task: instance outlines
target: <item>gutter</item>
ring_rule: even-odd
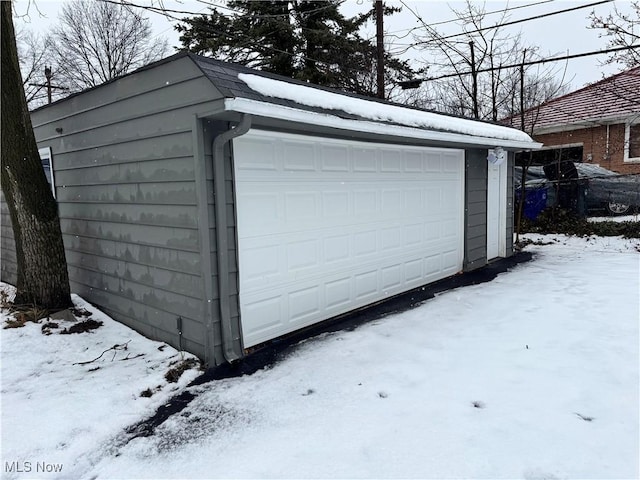
[[[218,287],[223,353],[226,360],[230,363],[243,357],[240,338],[236,343],[233,333],[230,304],[229,271],[229,259],[227,230],[228,224],[226,202],[224,147],[231,140],[247,133],[251,127],[251,115],[245,113],[237,126],[216,136],[212,144],[213,150],[214,198],[215,203],[218,276],[219,276]],[[236,348],[236,344],[240,346],[240,348]]]
[[[270,103],[241,98],[234,98],[224,100],[224,110],[273,118],[299,123],[323,126],[335,129],[376,134],[381,135],[478,146],[493,148],[499,146],[503,148],[519,150],[526,149],[539,149],[543,144],[538,142],[477,136],[466,134],[426,129],[371,121],[346,119],[334,115],[312,112]]]

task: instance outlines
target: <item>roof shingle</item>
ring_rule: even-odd
[[[526,131],[536,133],[545,130],[565,126],[591,126],[600,125],[608,121],[619,119],[635,114],[640,114],[640,66],[609,77],[563,96],[544,103],[525,112]],[[517,115],[504,120],[507,125],[519,126],[521,116]]]

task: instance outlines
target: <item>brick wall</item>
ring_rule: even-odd
[[[607,127],[604,126],[539,135],[535,136],[535,140],[541,142],[546,146],[561,145],[581,143],[583,147],[583,163],[595,163],[607,169],[621,173],[640,173],[640,163],[624,163],[624,139],[625,129],[624,124],[609,125],[609,148],[607,153]]]

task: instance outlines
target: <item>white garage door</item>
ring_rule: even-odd
[[[239,289],[243,343],[248,347],[413,288],[454,274],[461,270],[463,261],[464,175],[464,154],[462,150],[393,146],[253,130],[234,140],[239,262]]]

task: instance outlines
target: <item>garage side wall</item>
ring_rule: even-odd
[[[205,357],[205,302],[199,229],[199,204],[195,180],[196,163],[192,130],[196,113],[212,109],[207,102],[219,96],[197,68],[187,58],[129,76],[33,114],[34,128],[39,147],[51,147],[60,217],[72,290],[98,306],[112,317],[149,337]]]
[[[0,280],[16,286],[17,280],[17,267],[16,250],[11,221],[7,205],[5,201],[4,194],[0,191]]]
[[[487,150],[481,149],[467,149],[465,153],[465,195],[466,199],[465,212],[465,252],[464,268],[467,272],[481,267],[487,264],[487,177],[488,173],[487,162]]]

